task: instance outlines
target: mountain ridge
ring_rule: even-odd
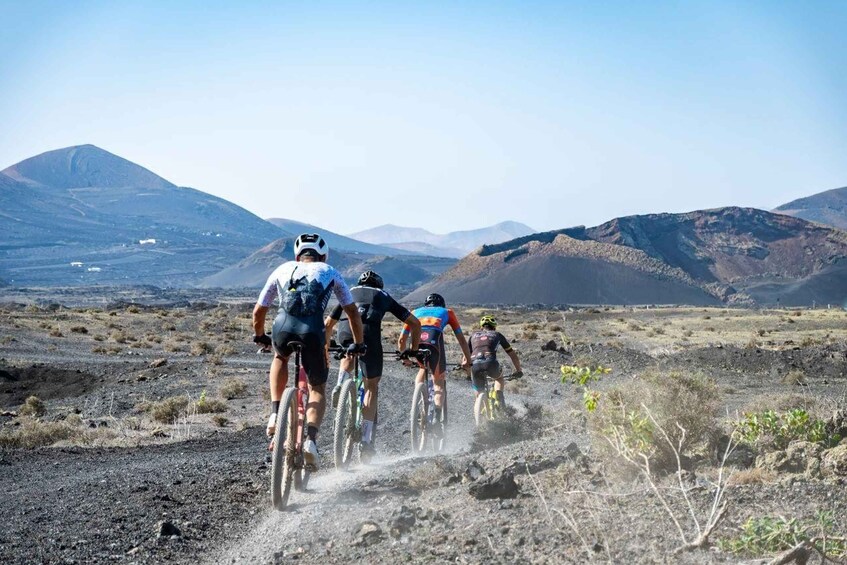
[[[793,200],[777,207],[772,211],[847,230],[847,187],[842,187],[825,191]]]

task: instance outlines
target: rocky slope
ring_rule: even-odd
[[[782,205],[774,209],[774,212],[793,216],[847,230],[847,186],[822,192],[811,196],[798,199]]]
[[[804,304],[813,302],[842,304],[847,295],[847,234],[797,218],[746,208],[733,207],[679,214],[659,214],[619,218],[592,228],[573,228],[529,236],[501,244],[483,246],[440,277],[416,290],[409,298],[418,299],[431,291],[439,291],[452,301],[483,303],[646,303],[669,304],[760,303]]]

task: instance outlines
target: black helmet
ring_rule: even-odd
[[[358,280],[358,284],[361,286],[366,286],[379,289],[384,289],[384,282],[381,276],[377,273],[371,270],[368,270],[361,274]]]
[[[440,294],[432,293],[427,296],[424,303],[427,306],[446,307],[446,303],[444,298]]]

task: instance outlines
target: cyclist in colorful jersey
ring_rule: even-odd
[[[363,354],[366,350],[363,340],[362,322],[349,288],[339,273],[326,262],[329,248],[324,239],[319,234],[302,234],[294,241],[295,260],[280,265],[269,277],[253,310],[254,342],[266,347],[272,346],[275,354],[269,376],[272,411],[267,428],[268,436],[273,436],[276,428],[276,418],[282,393],[288,382],[288,360],[293,351],[290,342],[302,342],[301,361],[309,381],[309,402],[306,415],[308,439],[302,447],[306,463],[314,467],[318,466],[317,436],[325,411],[325,385],[328,375],[325,353],[323,314],[332,292],[347,315],[353,339],[348,349],[348,355]],[[267,311],[277,297],[279,300],[279,313],[274,322],[271,336],[265,335],[265,323]]]
[[[510,358],[514,367],[513,377],[520,378],[522,374],[520,360],[508,341],[500,332],[496,331],[497,323],[493,316],[485,315],[479,320],[480,330],[475,331],[468,340],[471,353],[472,367],[472,384],[477,396],[485,391],[486,377],[490,377],[495,380],[494,388],[497,399],[501,406],[505,406],[504,399],[504,380],[502,376],[502,368],[496,356],[498,346],[502,347]]]
[[[447,326],[451,328],[463,353],[462,367],[467,370],[469,366],[470,353],[467,342],[453,310],[446,307],[446,302],[441,295],[434,293],[427,296],[424,307],[415,309],[413,313],[421,323],[420,349],[428,349],[432,352],[429,357],[428,364],[433,375],[434,395],[434,402],[440,420],[440,410],[443,404],[446,364],[446,353],[444,345],[443,334]],[[406,348],[406,341],[411,329],[405,325],[398,341],[398,349],[403,352]],[[416,382],[423,382],[425,375],[425,370],[422,366],[416,378]]]
[[[373,440],[375,433],[378,397],[378,387],[383,368],[382,330],[381,323],[386,313],[390,313],[411,328],[412,342],[410,351],[407,355],[417,353],[420,335],[421,325],[417,318],[385,292],[383,279],[378,273],[368,270],[358,278],[358,286],[351,288],[351,293],[360,314],[364,329],[364,342],[368,350],[359,360],[361,370],[365,378],[365,393],[362,424],[362,443],[360,451],[366,463],[374,455]],[[349,321],[342,308],[339,304],[325,320],[327,344],[333,329],[337,326],[337,342],[345,347],[354,341]],[[332,393],[332,401],[333,407],[337,406],[339,391],[344,380],[351,377],[350,371],[353,367],[353,360],[345,357],[340,364],[337,384]]]

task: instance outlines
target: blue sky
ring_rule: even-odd
[[[455,3],[113,2],[0,2],[5,23],[0,39],[0,167],[35,154],[68,145],[92,143],[145,166],[173,182],[222,196],[264,217],[289,217],[346,233],[388,222],[440,231],[474,228],[511,218],[541,229],[597,224],[620,215],[740,205],[770,208],[788,200],[847,184],[847,44],[847,2],[575,2]]]

